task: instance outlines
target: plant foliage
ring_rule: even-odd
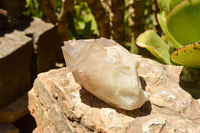
[[[158,0],[158,4],[160,9],[160,14],[159,12],[158,17],[159,23],[163,31],[171,43],[177,50],[172,53],[171,56],[171,60],[173,63],[189,67],[196,68],[200,68],[200,62],[198,59],[200,56],[200,43],[199,45],[200,38],[199,33],[200,35],[200,13],[199,15],[200,9],[200,0]],[[149,49],[150,46],[154,45],[159,45],[162,49],[159,54],[154,54],[159,61],[161,57],[157,55],[159,55],[164,51],[169,53],[169,50],[166,43],[161,43],[161,38],[156,38],[155,42],[150,41],[147,43],[145,43],[145,48]],[[152,31],[151,35],[147,36],[144,34],[138,37],[139,42],[138,43],[139,46],[143,46],[143,43],[150,39],[151,37],[155,36],[153,32]],[[165,63],[169,60],[169,56],[162,56],[162,61],[163,59]],[[157,49],[155,47],[149,51],[153,53],[157,52]]]

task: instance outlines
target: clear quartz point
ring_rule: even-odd
[[[124,48],[116,42],[112,40],[110,40],[103,38],[98,39],[78,40],[72,40],[64,42],[65,46],[62,47],[62,49],[66,64],[72,72],[77,83],[78,83],[88,91],[105,102],[115,107],[124,109],[128,110],[132,110],[138,108],[144,104],[148,99],[148,95],[142,88],[138,75],[137,70],[139,63],[137,58],[131,54]]]

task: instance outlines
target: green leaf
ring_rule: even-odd
[[[161,62],[167,64],[171,64],[170,58],[170,54],[169,52],[170,48],[169,47],[153,30],[147,30],[136,39],[136,44],[141,47],[143,47],[147,49]]]
[[[32,1],[30,0],[26,0],[26,5],[25,6],[26,8],[30,7]]]
[[[157,0],[157,3],[160,10],[160,14],[161,13],[167,14],[166,15],[170,12],[169,7],[170,0]]]
[[[166,25],[165,18],[166,20],[165,15],[161,14],[157,14],[158,21],[163,31],[167,37],[168,39],[175,48],[178,49],[184,46],[182,45],[176,41],[172,35],[170,34]]]
[[[137,45],[136,45],[134,36],[131,36],[131,41],[129,42],[125,42],[125,45],[130,48],[130,53],[135,54],[139,54],[139,51]]]
[[[169,7],[170,11],[174,9],[177,5],[186,0],[170,0],[170,2]]]
[[[188,0],[183,2],[174,8],[170,13],[167,18],[166,24],[169,31],[172,36],[181,44],[185,46],[185,45],[194,44],[194,43],[199,41],[200,39],[200,0]]]
[[[179,49],[175,51],[171,54],[171,58],[172,62],[176,63],[177,64],[190,67],[195,68],[200,68],[200,44],[197,43],[195,44],[188,45]]]
[[[96,22],[94,16],[93,16],[91,11],[89,7],[88,6],[87,2],[84,2],[74,1],[74,9],[73,16],[70,16],[72,17],[68,19],[68,23],[70,23],[68,27],[69,33],[70,33],[70,37],[78,39],[83,38],[89,38],[93,35],[96,35],[98,32],[98,30]]]

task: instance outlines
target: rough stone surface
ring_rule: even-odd
[[[32,43],[32,39],[26,36],[25,37],[25,33],[18,31],[14,31],[14,32],[7,34],[3,35],[5,36],[0,37],[0,108],[2,107],[11,101],[11,100],[15,99],[21,95],[25,92],[27,92],[29,88],[30,90],[31,84],[31,63],[33,50]]]
[[[75,82],[71,72],[70,72],[68,68],[63,68],[39,74],[32,89],[29,93],[29,110],[36,120],[37,126],[33,133],[43,132],[41,133],[74,132],[81,133],[88,132],[131,133],[135,132],[140,133],[194,133],[200,132],[200,99],[194,99],[185,91],[179,86],[179,77],[182,67],[179,67],[167,65],[163,65],[157,62],[147,59],[139,57],[140,59],[140,65],[138,71],[144,90],[150,93],[150,100],[144,104],[141,108],[130,111],[120,109],[116,109],[111,107],[82,88]]]

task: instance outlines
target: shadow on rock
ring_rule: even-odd
[[[101,109],[102,108],[109,108],[114,109],[118,112],[128,116],[136,118],[137,117],[146,116],[150,114],[152,109],[151,104],[151,102],[149,101],[145,102],[140,108],[132,110],[127,110],[116,108],[113,107],[103,101],[92,94],[85,89],[83,88],[81,89],[80,90],[81,102],[93,108],[97,108]]]
[[[182,80],[181,79],[179,83],[181,87],[181,88],[185,90],[186,91],[191,94],[194,99],[199,99],[200,97],[200,81],[189,82]]]
[[[185,67],[183,67],[182,71],[181,71],[179,84],[182,88],[183,89],[192,95],[192,97],[196,99],[200,98],[200,69],[196,69]]]

